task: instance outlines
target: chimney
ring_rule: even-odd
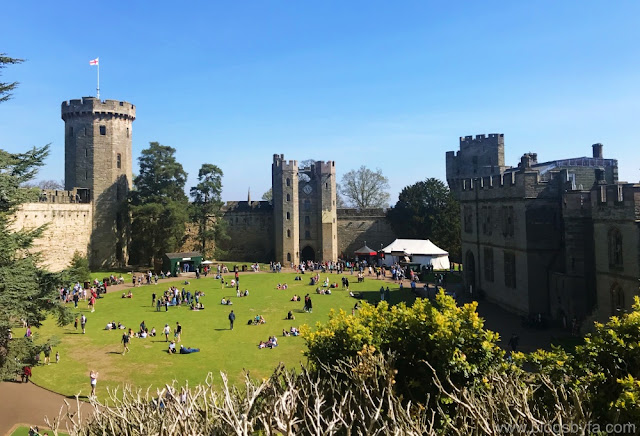
[[[599,143],[597,143],[592,145],[593,151],[593,158],[603,159],[603,144]]]

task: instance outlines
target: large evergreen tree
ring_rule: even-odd
[[[395,206],[387,211],[387,216],[396,235],[401,238],[429,239],[437,245],[449,252],[450,257],[456,260],[460,258],[460,212],[459,205],[446,185],[440,180],[433,178],[429,178],[404,188],[399,195],[399,199]]]
[[[221,219],[221,210],[223,203],[221,199],[222,187],[222,179],[223,173],[221,169],[215,165],[204,163],[198,173],[198,184],[190,189],[190,194],[193,200],[191,208],[192,212],[192,219],[198,224],[198,248],[207,259],[213,254],[211,241],[218,241],[225,236],[225,231],[224,220]]]
[[[21,319],[36,327],[51,313],[57,313],[59,323],[64,324],[70,321],[70,314],[59,302],[57,291],[60,281],[60,275],[47,272],[37,266],[38,255],[32,251],[33,240],[42,234],[44,227],[16,230],[13,224],[13,217],[21,204],[30,201],[37,201],[37,190],[19,188],[21,185],[32,180],[49,152],[49,147],[45,146],[22,153],[10,153],[0,149],[0,379],[13,379],[22,366],[34,364],[36,355],[41,351],[42,345],[38,346],[30,338],[18,337],[11,339],[11,328],[17,326]],[[17,83],[0,83],[0,102],[8,100]],[[0,70],[7,64],[19,63],[19,60],[0,55]]]
[[[132,218],[132,230],[131,263],[154,265],[156,261],[161,260],[165,252],[171,252],[176,250],[181,246],[185,233],[185,224],[188,219],[188,199],[184,191],[187,175],[182,166],[175,158],[175,149],[171,147],[162,145],[157,142],[151,142],[148,148],[143,150],[139,159],[140,167],[139,175],[134,179],[135,189],[131,192],[130,199]]]

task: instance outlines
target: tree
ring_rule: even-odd
[[[30,182],[25,183],[21,185],[24,188],[35,188],[49,190],[64,190],[64,180],[59,181],[51,179],[41,180],[34,183]]]
[[[174,148],[162,145],[157,142],[151,142],[148,148],[143,150],[139,159],[140,165],[139,175],[134,180],[135,188],[130,195],[130,201],[132,216],[132,260],[136,263],[155,266],[156,261],[161,260],[164,253],[174,251],[179,248],[182,243],[185,232],[185,224],[188,219],[188,199],[184,192],[187,175],[181,164],[176,161]]]
[[[404,188],[399,195],[399,199],[395,206],[387,210],[387,217],[396,235],[400,238],[429,239],[437,245],[448,251],[450,256],[455,259],[459,259],[461,247],[460,238],[460,208],[449,189],[442,181],[434,178],[429,178]]]
[[[0,103],[4,102],[10,99],[12,95],[11,93],[17,86],[19,82],[12,82],[8,83],[4,82],[0,82]],[[0,53],[0,73],[7,65],[14,64],[18,64],[23,62],[23,60],[9,57],[4,53]]]
[[[193,200],[192,209],[192,219],[198,224],[198,232],[199,248],[206,259],[212,253],[207,242],[212,240],[217,241],[224,236],[224,220],[220,219],[222,215],[221,210],[223,203],[221,199],[223,171],[215,165],[211,164],[203,164],[198,174],[198,184],[190,189],[190,194]]]
[[[269,188],[262,196],[262,200],[272,202],[273,194],[272,188]]]
[[[81,283],[90,279],[90,272],[89,263],[87,257],[76,251],[73,257],[70,265],[63,273],[63,279],[66,284],[70,284]]]
[[[52,274],[37,267],[38,255],[32,252],[33,241],[43,234],[45,227],[30,229],[14,230],[12,226],[14,215],[22,203],[37,200],[37,191],[19,187],[32,180],[48,155],[49,145],[23,153],[9,153],[0,149],[0,379],[13,379],[22,366],[34,364],[36,356],[42,349],[29,338],[16,338],[9,340],[10,330],[16,321],[23,319],[30,325],[38,327],[47,316],[53,313],[58,315],[58,323],[64,325],[70,321],[70,312],[59,303],[57,290],[61,282],[59,274]],[[0,83],[0,103],[8,100],[17,83]],[[22,61],[0,55],[0,70],[7,64],[15,64]]]
[[[454,299],[441,292],[433,305],[427,299],[417,299],[411,307],[401,304],[389,307],[385,300],[375,307],[366,303],[355,315],[332,311],[328,322],[324,325],[318,324],[314,332],[306,326],[300,329],[309,349],[305,353],[312,365],[322,364],[326,365],[336,361],[352,359],[365,347],[371,346],[383,354],[392,353],[396,356],[394,366],[398,370],[397,387],[400,393],[413,401],[425,402],[429,396],[438,393],[431,381],[434,372],[423,361],[428,362],[441,380],[450,379],[458,388],[471,383],[476,376],[501,365],[505,353],[497,346],[498,335],[483,328],[484,322],[476,312],[477,302],[458,307]]]
[[[351,206],[361,209],[386,207],[389,203],[390,195],[386,191],[389,187],[388,179],[382,174],[380,169],[373,171],[362,165],[358,170],[352,170],[343,175],[342,180],[339,186],[339,193],[343,196],[345,201]]]

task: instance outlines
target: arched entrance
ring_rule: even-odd
[[[472,292],[476,292],[476,283],[475,279],[476,275],[475,270],[475,261],[473,253],[471,251],[467,251],[465,259],[464,267],[465,275],[467,286],[467,291],[472,290]]]
[[[302,250],[301,255],[301,260],[304,261],[315,261],[315,251],[311,246],[307,246]]]
[[[611,289],[611,307],[612,311],[611,316],[619,316],[625,313],[625,299],[624,292],[620,286],[616,284],[614,284]]]

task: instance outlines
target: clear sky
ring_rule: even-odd
[[[249,186],[255,200],[270,187],[271,155],[283,153],[286,159],[336,160],[338,176],[361,165],[381,169],[390,180],[392,204],[402,188],[428,177],[445,178],[445,151],[457,149],[459,136],[504,132],[507,165],[516,165],[523,152],[537,152],[540,161],[591,155],[591,143],[603,142],[605,157],[619,159],[619,179],[636,183],[640,178],[640,1],[429,2],[425,1],[297,1],[181,2],[109,1],[55,2],[22,0],[3,3],[0,31],[0,51],[28,61],[5,69],[1,81],[21,81],[13,100],[0,106],[0,148],[18,152],[34,145],[52,144],[52,153],[39,179],[64,178],[64,131],[60,113],[61,101],[95,94],[96,70],[88,61],[100,57],[101,98],[126,100],[138,106],[133,131],[134,175],[140,151],[153,141],[172,146],[189,175],[188,186],[193,185],[201,163],[215,163],[225,172],[223,200],[245,200]]]

